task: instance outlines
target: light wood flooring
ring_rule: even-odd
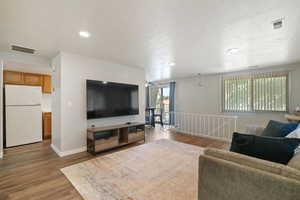
[[[56,155],[52,150],[50,146],[50,141],[43,141],[45,142],[6,149],[4,155],[4,159],[0,161],[0,200],[72,200],[82,200],[82,198],[60,171],[61,168],[94,158],[95,157],[85,152],[61,158]],[[146,143],[156,140],[164,138],[178,141],[203,147],[207,147],[224,148],[224,143],[223,142],[206,138],[199,137],[170,132],[160,128],[153,129],[147,129],[146,136]],[[137,143],[96,155],[100,156],[133,147],[143,143]]]

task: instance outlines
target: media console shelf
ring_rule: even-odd
[[[117,147],[140,141],[144,141],[145,143],[145,124],[143,123],[132,123],[130,124],[124,124],[111,126],[91,128],[87,130],[87,151],[90,153],[95,154],[99,152]]]

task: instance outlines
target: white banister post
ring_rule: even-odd
[[[234,120],[234,132],[238,131],[237,130],[237,117],[235,117]]]

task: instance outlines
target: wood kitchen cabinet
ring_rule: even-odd
[[[43,75],[43,84],[42,89],[43,93],[46,93],[51,94],[52,89],[51,76],[49,75]]]
[[[22,85],[33,86],[41,86],[42,88],[42,92],[47,94],[51,94],[52,89],[51,76],[49,75],[40,74],[32,73],[21,72],[4,70],[3,78],[4,80],[4,84]]]
[[[43,115],[43,137],[44,141],[46,139],[50,139],[51,137],[51,130],[52,116],[51,112],[44,112]]]
[[[10,71],[5,70],[3,73],[3,76],[4,84],[10,84],[23,85],[24,83],[24,74],[22,72]]]
[[[28,73],[24,73],[24,85],[37,86],[42,86],[43,80],[43,75],[39,74]]]

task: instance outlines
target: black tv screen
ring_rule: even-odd
[[[138,85],[133,85],[101,81],[87,80],[87,118],[92,119],[110,117],[131,115],[135,115],[139,114],[138,88]]]

